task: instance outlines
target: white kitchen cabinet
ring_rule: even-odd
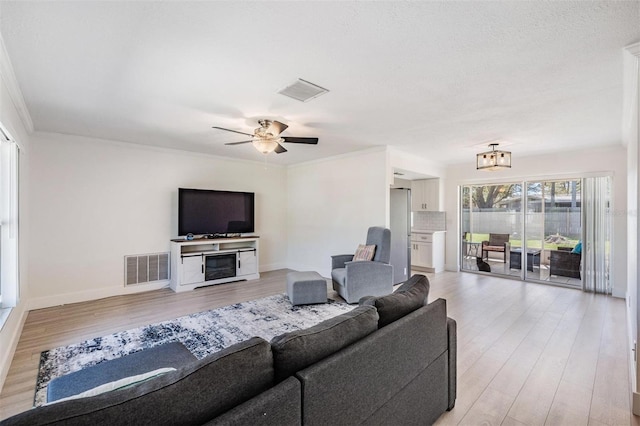
[[[429,243],[412,242],[412,256],[411,258],[412,262],[412,266],[416,266],[426,268],[432,268],[431,261],[432,245]]]
[[[445,232],[437,231],[437,232],[412,233],[411,238],[411,263],[412,267],[422,268],[429,272],[440,272],[444,270],[445,238]]]
[[[439,200],[439,179],[425,179],[423,180],[414,180],[411,184],[412,211],[440,211]]]

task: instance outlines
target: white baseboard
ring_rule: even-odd
[[[458,264],[445,264],[445,271],[454,272],[459,272],[460,270],[460,268]]]
[[[132,285],[125,287],[113,287],[94,289],[71,293],[66,293],[50,296],[32,298],[28,300],[27,306],[27,310],[33,310],[74,303],[85,302],[115,296],[143,292],[160,289],[169,286],[169,280],[145,284]]]
[[[636,392],[633,392],[632,405],[632,411],[634,415],[639,416],[640,416],[640,394]]]
[[[621,298],[625,299],[626,297],[626,288],[621,290],[621,289],[614,287],[612,290],[612,296],[617,298]]]
[[[27,317],[28,311],[25,307],[25,303],[19,303],[17,307],[13,308],[6,323],[2,331],[10,333],[7,346],[0,354],[0,389],[2,389],[10,368],[13,357],[16,349]],[[15,321],[15,324],[11,324]]]
[[[265,272],[282,269],[286,269],[289,267],[285,264],[280,262],[278,263],[264,264],[260,264],[259,268],[259,272]]]
[[[160,288],[169,287],[170,280],[151,283],[130,285],[125,287],[112,287],[96,289],[92,289],[78,292],[59,294],[50,296],[30,298],[25,309],[29,310],[33,310],[74,303],[85,302],[115,296],[143,292],[160,289]],[[260,272],[268,271],[287,268],[287,266],[281,263],[274,263],[272,264],[260,265]]]

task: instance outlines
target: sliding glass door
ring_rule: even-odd
[[[582,232],[581,195],[581,180],[577,179],[527,182],[525,234],[526,259],[522,258],[527,264],[525,271],[525,279],[547,281],[581,287],[581,256],[579,252]]]
[[[491,185],[463,186],[462,191],[462,254],[462,270],[485,272],[500,275],[518,275],[517,269],[515,273],[510,266],[512,257],[511,247],[520,245],[522,224],[522,184],[516,182],[507,184]]]
[[[513,277],[526,280],[547,282],[583,288],[605,289],[609,279],[608,266],[610,240],[610,219],[608,214],[610,194],[610,178],[569,179],[545,180],[465,186],[461,187],[461,270]],[[584,182],[588,183],[587,188],[593,187],[592,195],[583,197]],[[589,257],[586,261],[583,252],[583,234],[586,238]],[[582,198],[587,198],[588,211],[583,210]],[[585,275],[591,283],[588,287],[583,285]],[[591,225],[583,229],[584,221]],[[593,243],[589,238],[593,234]]]

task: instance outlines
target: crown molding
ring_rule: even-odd
[[[304,167],[317,164],[334,161],[340,159],[354,157],[371,153],[386,151],[388,146],[383,145],[381,146],[377,146],[370,148],[366,148],[361,150],[344,153],[312,160],[306,161],[300,163],[292,164],[285,166],[289,169],[294,169],[300,167]]]
[[[635,43],[625,47],[625,50],[636,57],[640,58],[640,42],[636,42],[638,43]]]
[[[8,91],[14,106],[23,124],[28,133],[33,133],[34,129],[33,122],[25,103],[23,95],[18,83],[8,54],[2,37],[0,34],[0,77],[4,83]]]

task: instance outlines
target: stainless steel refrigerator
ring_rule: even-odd
[[[395,188],[390,190],[390,219],[391,241],[391,251],[390,262],[394,268],[394,284],[400,283],[405,281],[409,278],[411,259],[411,202],[410,189]]]

